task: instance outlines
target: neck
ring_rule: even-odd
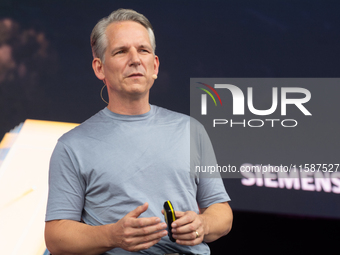
[[[112,99],[109,100],[108,109],[113,112],[118,114],[127,115],[140,115],[146,113],[150,110],[150,106],[148,96],[144,98],[140,98],[136,100],[132,99],[127,99],[123,100],[120,98]]]

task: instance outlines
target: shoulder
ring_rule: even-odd
[[[158,106],[153,105],[154,109],[154,117],[163,122],[171,123],[175,123],[173,122],[184,124],[190,127],[191,132],[198,133],[206,133],[206,131],[204,127],[199,121],[192,117],[185,114],[166,109]]]
[[[159,106],[153,105],[152,104],[153,111],[154,109],[154,114],[157,116],[171,117],[178,118],[189,118],[189,116],[184,114],[167,109]]]
[[[71,144],[78,140],[86,140],[86,138],[92,137],[96,135],[96,133],[101,133],[101,130],[103,126],[105,127],[105,125],[102,125],[106,121],[105,115],[102,110],[97,113],[76,127],[67,132],[60,137],[58,141],[59,141],[67,145],[67,144]]]
[[[152,105],[154,113],[155,118],[159,119],[160,120],[176,121],[189,122],[191,117],[185,114],[177,112],[161,107]]]

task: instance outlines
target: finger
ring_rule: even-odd
[[[182,226],[176,228],[172,228],[172,232],[173,234],[182,235],[196,233],[194,232],[201,228],[201,225],[198,223],[195,222]],[[192,236],[195,237],[196,237],[196,235]]]
[[[150,234],[149,235],[139,236],[131,238],[130,239],[127,243],[127,247],[129,251],[136,251],[144,249],[147,249],[161,240],[161,238],[167,235],[167,231],[163,230],[165,231],[161,231]]]
[[[134,236],[144,236],[151,235],[155,233],[157,233],[163,231],[167,228],[167,224],[165,223],[158,223],[158,224],[142,227],[138,228],[134,228],[133,230],[134,232]],[[164,231],[165,235],[167,234],[167,231]]]
[[[162,239],[160,238],[158,239],[156,239],[148,242],[140,243],[134,246],[133,248],[129,249],[128,250],[132,252],[136,252],[141,250],[145,250],[148,249],[157,243]]]
[[[181,218],[184,214],[185,216],[185,212],[179,211],[175,211],[176,218]]]
[[[173,234],[173,236],[176,240],[180,240],[184,241],[197,239],[203,237],[203,229],[200,228],[200,229],[183,234],[178,234],[180,233]],[[197,235],[198,232],[198,237]],[[197,234],[196,232],[197,230]]]
[[[175,228],[186,225],[194,221],[197,216],[197,214],[191,211],[184,212],[186,213],[180,212],[178,213],[179,217],[176,221],[173,222],[171,226],[174,228]],[[176,215],[177,217],[177,214]]]
[[[128,216],[136,218],[138,217],[144,212],[148,209],[148,204],[147,202],[143,204],[144,205],[139,206],[130,212],[129,213],[128,212],[126,216]]]
[[[175,211],[176,220],[173,222],[171,226],[174,228],[175,227],[179,226],[178,224],[178,220],[185,215],[185,212],[179,211]]]
[[[176,242],[177,243],[181,245],[192,246],[194,246],[201,243],[203,240],[203,238],[199,237],[201,238],[197,238],[192,240],[183,240],[177,239]]]
[[[155,225],[157,224],[161,224],[161,219],[158,217],[149,217],[147,218],[129,218],[126,222],[126,226],[128,226],[134,228],[143,228],[149,226]]]
[[[173,236],[176,240],[177,243],[181,245],[186,245],[191,246],[199,244],[202,242],[203,242],[204,237],[204,233],[203,228],[200,228],[190,233],[184,234],[174,234]]]
[[[167,235],[169,233],[165,230],[163,229],[161,230],[148,232],[150,230],[147,230],[147,232],[141,232],[140,234],[134,237],[138,243],[143,243],[155,240],[163,237]]]

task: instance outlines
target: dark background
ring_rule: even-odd
[[[90,46],[90,34],[97,21],[117,8],[132,8],[148,17],[154,27],[157,45],[156,52],[160,59],[160,74],[151,91],[151,103],[189,115],[190,77],[339,77],[340,25],[340,5],[338,1],[281,1],[277,0],[257,1],[179,1],[175,0],[167,1],[110,1],[106,0],[88,1],[69,0],[62,1],[36,0],[22,1],[0,0],[0,137],[26,119],[37,119],[80,123],[104,107],[99,94],[102,84],[94,75],[91,66],[92,56]],[[259,213],[234,210],[234,226],[230,234],[211,244],[212,254],[243,254],[254,253],[269,254],[306,253],[323,254],[336,253],[340,236],[339,220],[301,216]],[[238,194],[238,200],[248,194]]]

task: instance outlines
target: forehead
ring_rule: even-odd
[[[147,29],[142,25],[136,22],[132,21],[123,21],[119,22],[115,22],[110,24],[106,29],[106,35],[108,40],[108,44],[110,45],[115,44],[124,44],[141,43],[145,44],[146,43],[151,44],[150,41],[149,35]]]

